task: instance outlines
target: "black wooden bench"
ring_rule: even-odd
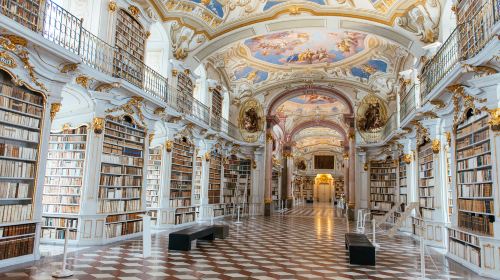
[[[199,239],[204,240],[213,240],[217,237],[218,238],[223,239],[227,237],[229,232],[229,227],[226,225],[199,225],[180,230],[169,234],[169,250],[176,250],[187,251],[191,250],[192,242]]]
[[[375,261],[375,247],[368,239],[365,234],[351,233],[345,233],[345,244],[346,248],[349,252],[349,263],[352,264],[365,265],[369,265],[374,266],[376,262]]]

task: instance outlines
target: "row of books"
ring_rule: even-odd
[[[142,232],[143,224],[142,220],[138,221],[137,221],[122,223],[107,224],[106,227],[106,234],[107,238],[112,238],[120,236],[127,235],[135,233]]]
[[[28,255],[33,253],[35,237],[26,237],[15,239],[0,240],[0,260],[12,258],[20,256]]]
[[[418,199],[420,200],[419,201],[420,207],[429,208],[435,208],[434,201],[434,197],[422,197]]]
[[[86,146],[86,144],[84,143],[50,143],[49,146],[49,150],[72,150],[81,151],[85,150]]]
[[[453,239],[449,239],[449,244],[448,251],[452,254],[469,262],[477,266],[481,266],[480,257],[481,253],[479,248],[476,248],[460,242]]]
[[[0,227],[0,238],[13,237],[20,235],[23,235],[34,234],[36,229],[36,224],[32,223],[33,224],[26,224],[20,225],[8,226]]]
[[[0,159],[0,177],[4,177],[25,178],[34,178],[36,165],[34,163],[24,162],[18,162]]]
[[[81,188],[79,187],[70,187],[48,186],[44,186],[43,192],[44,196],[45,194],[50,195],[80,195]]]
[[[0,124],[0,137],[3,137],[16,140],[28,141],[33,142],[37,142],[38,144],[40,133],[35,131],[31,131],[20,128],[8,126],[6,125]]]
[[[142,167],[144,162],[142,158],[115,155],[111,154],[103,154],[102,157],[102,162],[105,163],[116,164],[125,165],[129,165],[138,167]]]
[[[419,187],[431,187],[435,185],[435,182],[434,178],[427,178],[425,179],[419,179]]]
[[[461,197],[492,197],[493,193],[492,183],[487,183],[487,184],[465,185],[459,185],[457,189],[458,189],[458,196]]]
[[[469,120],[474,122],[471,125],[465,126],[457,131],[457,138],[460,138],[466,135],[470,134],[475,131],[477,131],[483,128],[488,127],[488,118],[484,116],[483,115],[482,119],[476,120],[471,120],[473,119]]]
[[[143,138],[145,137],[145,133],[137,128],[128,127],[122,123],[123,124],[117,124],[112,121],[107,120],[105,124],[105,128],[108,128],[112,130],[122,132],[124,133],[133,135],[138,137]]]
[[[122,222],[126,222],[126,221],[142,219],[141,215],[145,213],[141,212],[137,212],[139,213],[132,213],[116,215],[108,215],[106,218],[106,223]]]
[[[458,206],[459,210],[471,211],[476,212],[487,213],[491,214],[493,212],[494,208],[494,202],[491,198],[491,200],[485,200],[463,199],[458,199]]]
[[[393,187],[396,187],[396,181],[370,181],[370,187],[373,188],[388,188],[393,189]]]
[[[41,238],[50,239],[55,239],[64,240],[66,237],[66,229],[43,228],[42,228],[41,233]],[[68,234],[68,240],[76,240],[77,236],[77,232],[74,230],[70,230]]]
[[[385,194],[393,194],[395,189],[393,188],[381,187],[383,188],[374,187],[372,186],[370,190],[370,191],[374,193]]]
[[[105,186],[111,186],[115,187],[124,186],[133,186],[142,187],[142,178],[138,177],[130,177],[125,175],[121,176],[117,176],[102,174],[100,178],[100,185]]]
[[[59,177],[58,177],[45,177],[45,181],[44,184],[47,185],[67,186],[81,186],[82,182],[82,178]]]
[[[63,218],[47,217],[43,217],[42,220],[42,226],[45,227],[54,227],[65,228],[70,227],[68,228],[76,229],[78,225],[78,219],[76,218]]]
[[[42,107],[26,103],[26,102],[13,99],[4,96],[0,96],[0,107],[27,114],[33,116],[38,117],[42,116],[43,111]]]
[[[82,151],[49,151],[48,154],[48,159],[50,160],[69,159],[77,160],[81,160],[85,158],[85,153]]]
[[[47,161],[47,168],[83,168],[84,166],[84,162],[82,161],[76,160],[60,159],[52,160],[54,159]]]
[[[370,200],[373,201],[393,202],[394,202],[394,194],[371,194],[370,196]]]
[[[490,169],[485,169],[481,170],[476,170],[459,172],[457,175],[458,184],[476,183],[491,182],[492,180],[492,170]]]
[[[432,169],[428,169],[430,170],[420,171],[419,175],[420,173],[420,178],[431,177],[433,176],[433,172],[434,170]]]
[[[47,168],[46,171],[46,176],[82,176],[83,174],[83,170],[80,168],[67,168],[63,167],[65,168]]]
[[[394,164],[391,162],[374,162],[372,161],[370,165],[370,168],[394,168]],[[393,172],[395,172],[394,170]]]
[[[105,135],[109,137],[105,137],[105,141],[109,143],[118,144],[122,144],[122,142],[120,142],[115,139],[113,139],[113,137],[127,140],[126,146],[127,145],[137,145],[139,146],[144,143],[144,139],[143,136],[136,136],[120,132],[115,131],[108,128],[108,129],[105,130]]]
[[[26,183],[20,183],[10,182],[0,181],[0,199],[3,198],[29,198],[30,196],[30,185]]]
[[[22,205],[16,204],[18,205],[0,205],[0,222],[15,222],[29,220],[32,218],[32,204],[28,204]]]
[[[493,224],[495,217],[488,215],[486,216],[482,215],[478,215],[474,213],[470,213],[464,212],[459,211],[458,216],[458,226],[461,228],[467,229],[471,231],[476,232],[483,234],[489,235],[493,235]]]
[[[80,205],[63,205],[51,204],[47,204],[42,206],[43,213],[60,213],[75,214],[79,213],[80,209]]]
[[[192,205],[191,202],[191,198],[189,197],[190,198],[180,199],[170,199],[169,203],[169,207],[173,208],[178,207],[183,207]]]
[[[7,97],[11,97],[17,99],[30,103],[35,104],[41,106],[43,103],[43,99],[40,95],[26,91],[23,89],[19,87],[13,87],[9,85],[5,84],[2,84],[1,92],[1,96]]]
[[[0,156],[16,158],[28,160],[36,160],[37,156],[38,150],[34,148],[26,147],[21,146],[9,143],[0,143]]]
[[[370,179],[373,180],[396,180],[396,174],[394,173],[387,173],[385,174],[370,174]]]
[[[381,168],[383,169],[377,168],[372,166],[370,169],[370,173],[373,174],[381,174],[396,173],[396,168]]]
[[[179,173],[175,171],[172,171],[171,178],[172,181],[191,181],[192,179],[192,173],[187,173],[189,174],[183,173]]]
[[[2,110],[0,110],[0,120],[9,124],[13,124],[17,125],[26,126],[37,130],[40,124],[40,119],[27,116],[15,113]]]
[[[451,238],[457,239],[471,244],[479,247],[479,237],[475,235],[473,235],[460,231],[454,229],[448,228],[448,233]]]
[[[457,170],[460,171],[465,169],[469,169],[491,165],[491,154],[486,154],[484,155],[483,155],[463,160],[458,161],[457,166]]]
[[[120,198],[135,198],[139,199],[141,195],[141,189],[139,188],[100,188],[99,193],[99,198],[117,199]]]
[[[100,200],[99,207],[99,212],[102,213],[112,213],[130,211],[140,211],[141,209],[141,201],[139,200],[128,200],[124,201],[106,200]]]
[[[78,205],[80,202],[80,197],[78,196],[63,196],[55,195],[57,196],[49,195],[44,195],[42,199],[42,203],[45,204],[59,204]]]
[[[461,160],[460,159],[474,156],[479,155],[490,152],[491,151],[490,142],[484,142],[484,143],[477,146],[462,150],[457,151],[457,160]]]
[[[53,143],[66,142],[70,142],[68,143],[75,142],[86,142],[87,136],[85,135],[67,135],[55,134],[57,135],[51,134],[50,139],[49,137],[49,142]]]
[[[419,193],[420,198],[421,197],[430,196],[434,196],[434,188],[430,188],[426,187],[424,188],[420,188],[418,189]]]
[[[118,174],[129,175],[142,175],[142,167],[125,166],[107,165],[102,165],[101,168],[101,172],[104,173]]]
[[[184,166],[176,165],[175,163],[171,165],[173,166],[172,172],[181,173],[192,173],[193,171],[193,169],[192,165]]]
[[[128,141],[125,141],[121,138],[118,139],[110,137],[109,134],[106,134],[103,142],[105,147],[119,151],[123,150],[123,148],[128,148],[138,150],[142,150],[143,148],[143,144],[141,143],[132,142]]]

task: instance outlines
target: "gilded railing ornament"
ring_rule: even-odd
[[[172,71],[172,75],[173,77],[177,77],[178,75],[178,70],[174,69]]]
[[[446,106],[446,104],[441,100],[433,100],[429,102],[431,103],[430,104],[435,106],[439,109],[445,108]]]
[[[412,158],[413,158],[412,154],[404,154],[402,157],[402,161],[406,164],[410,164],[412,162]]]
[[[432,150],[434,154],[438,154],[440,152],[441,148],[441,144],[440,140],[436,139],[435,138],[432,142]]]
[[[102,92],[108,92],[112,89],[120,87],[120,83],[116,82],[112,83],[103,83],[96,87],[95,90],[95,91]]]
[[[211,157],[210,153],[208,152],[206,152],[204,156],[206,162],[207,160],[207,162],[210,161]]]
[[[102,133],[104,129],[104,118],[98,117],[94,117],[92,123],[92,127],[94,131],[95,134],[102,134]]]
[[[115,108],[106,110],[106,113],[111,113],[115,112],[122,111],[130,115],[132,115],[136,114],[144,126],[145,122],[145,118],[142,112],[142,107],[143,103],[142,102],[144,98],[139,96],[132,96],[127,103],[124,104]]]
[[[51,104],[50,113],[50,117],[51,121],[53,121],[56,115],[60,110],[61,106],[62,106],[61,103],[53,103]]]
[[[168,140],[166,141],[165,142],[165,147],[166,151],[170,153],[172,151],[173,147],[173,142],[172,140]]]
[[[487,99],[478,98],[470,95],[465,92],[466,86],[460,84],[456,84],[445,88],[453,94],[453,98],[452,96],[454,107],[454,131],[456,131],[458,125],[462,120],[466,112],[470,109],[474,110],[474,115],[482,111],[486,111],[488,109],[484,106],[479,108],[477,103],[485,103]]]
[[[155,115],[161,115],[165,112],[165,108],[159,107],[155,109],[154,114]]]

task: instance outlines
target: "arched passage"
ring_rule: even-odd
[[[301,123],[294,127],[292,131],[290,133],[286,135],[286,141],[288,142],[292,141],[293,138],[296,134],[305,129],[313,127],[320,127],[329,128],[339,132],[339,133],[344,141],[344,143],[347,143],[347,134],[345,130],[337,123],[332,121],[318,120],[315,120],[311,121],[306,121]]]

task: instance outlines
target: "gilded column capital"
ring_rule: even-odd
[[[171,152],[173,147],[173,141],[171,140],[166,140],[165,143],[165,148],[167,152]]]
[[[440,152],[441,147],[441,143],[439,139],[434,139],[432,142],[432,150],[434,154],[436,154]]]
[[[61,106],[62,106],[61,103],[53,103],[51,104],[50,113],[50,117],[51,121],[53,121],[56,115],[60,110]]]
[[[94,117],[92,123],[92,127],[94,131],[95,134],[101,134],[103,132],[104,128],[104,118],[100,117]]]

